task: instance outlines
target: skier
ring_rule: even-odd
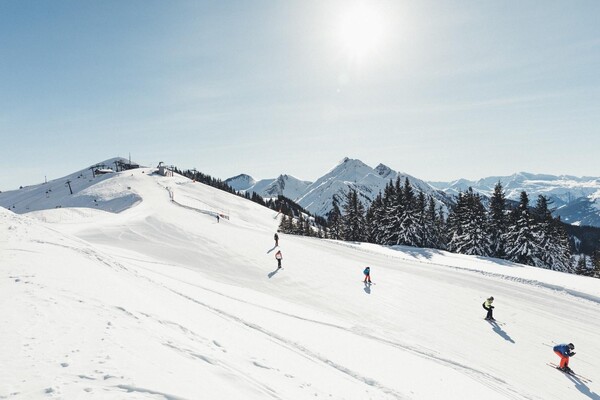
[[[275,246],[278,246],[278,243],[279,237],[277,233],[274,234]]]
[[[561,359],[559,366],[557,368],[564,372],[572,373],[573,371],[568,367],[570,357],[575,355],[576,353],[572,351],[575,348],[572,342],[567,344],[559,344],[554,346],[553,350]]]
[[[278,265],[278,269],[282,268],[281,264],[282,260],[282,254],[280,250],[279,249],[275,255],[276,260],[277,258]]]
[[[492,304],[494,300],[495,299],[491,296],[482,304],[483,308],[487,311],[487,317],[486,315],[485,320],[495,321],[495,320],[492,315],[494,307]]]
[[[220,220],[220,217],[217,213],[216,218],[218,224]]]
[[[370,273],[370,267],[367,266],[364,270],[363,272],[365,276],[364,281],[364,283],[373,283],[371,282]]]

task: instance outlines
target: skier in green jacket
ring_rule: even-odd
[[[495,320],[492,315],[494,307],[492,304],[494,300],[495,299],[491,296],[487,299],[486,299],[482,305],[485,310],[487,311],[487,315],[484,320],[496,321]]]

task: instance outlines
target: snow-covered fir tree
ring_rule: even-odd
[[[457,196],[457,202],[451,209],[446,222],[446,238],[447,240],[446,249],[451,252],[457,252],[461,242],[461,238],[463,235],[463,225],[462,216],[466,214],[466,201],[462,192],[459,192]]]
[[[545,266],[544,262],[538,257],[540,253],[538,246],[539,239],[535,236],[534,225],[535,223],[529,211],[529,200],[527,192],[521,192],[519,205],[515,208],[511,214],[511,223],[505,236],[507,258],[511,261],[523,264],[541,267]]]
[[[438,223],[437,219],[438,215],[436,211],[436,205],[435,201],[433,197],[429,196],[428,201],[427,207],[425,211],[423,234],[423,246],[429,248],[439,248],[440,244],[440,233],[438,229]]]
[[[416,247],[421,246],[422,239],[421,234],[422,230],[419,224],[419,214],[416,197],[410,181],[406,178],[402,189],[403,209],[402,215],[399,218],[400,223],[399,227],[398,236],[396,244],[398,244]]]
[[[575,270],[576,274],[585,276],[589,276],[593,275],[593,269],[590,268],[588,264],[588,259],[585,254],[579,257],[577,263]]]
[[[501,183],[500,181],[495,185],[493,193],[490,199],[489,212],[489,224],[490,240],[492,248],[492,254],[494,257],[503,258],[505,257],[505,246],[504,239],[507,232],[509,222],[507,212],[506,197]]]
[[[332,201],[332,208],[327,217],[327,222],[329,230],[329,237],[336,240],[343,239],[343,224],[342,215],[339,204],[339,201],[336,195],[334,195]]]
[[[474,193],[473,188],[469,188],[465,193],[461,195],[459,200],[460,204],[454,210],[454,232],[452,232],[450,247],[457,253],[472,255],[490,256],[492,252],[491,240],[488,231],[488,222],[486,212],[481,200],[480,194]],[[461,229],[456,229],[458,225]]]
[[[534,212],[536,222],[535,231],[537,239],[537,252],[535,256],[543,261],[545,268],[566,272],[571,272],[572,268],[571,263],[571,253],[567,235],[561,225],[559,220],[553,217],[549,208],[549,199],[541,194],[538,198]]]
[[[362,202],[358,199],[358,195],[355,189],[351,188],[346,195],[345,202],[343,206],[343,213],[344,239],[348,241],[358,241],[356,242],[364,241],[366,236],[365,233],[366,224],[365,217],[365,210]]]
[[[366,230],[367,234],[366,241],[373,243],[379,243],[381,239],[382,234],[382,230],[380,228],[380,221],[382,221],[385,211],[383,203],[383,198],[380,192],[373,201],[367,211],[366,216]]]
[[[593,271],[591,276],[595,277],[596,278],[600,278],[600,250],[596,250],[593,255],[592,258],[592,263]]]
[[[283,233],[292,234],[294,233],[294,229],[293,218],[290,216],[283,214],[279,225],[279,231]]]
[[[385,210],[383,214],[383,219],[381,222],[381,230],[380,234],[381,240],[380,244],[389,245],[397,244],[399,240],[400,222],[404,212],[404,203],[401,182],[399,176],[396,180],[395,184],[390,183],[385,187],[383,202]]]

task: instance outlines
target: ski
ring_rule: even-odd
[[[503,326],[506,324],[502,322],[498,322],[497,320],[489,320],[484,318],[484,320],[490,323],[490,324],[494,324],[499,326]]]
[[[590,383],[593,381],[592,380],[586,377],[580,375],[571,371],[572,372],[563,371],[558,368],[560,366],[559,365],[552,363],[547,363],[547,365],[564,373],[565,374],[570,375],[579,379],[580,380],[585,383]]]

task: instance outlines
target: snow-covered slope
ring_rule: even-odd
[[[119,212],[130,207],[142,199],[130,186],[108,182],[114,173],[95,175],[90,168],[85,168],[67,176],[41,184],[23,187],[22,189],[0,193],[0,206],[11,210],[17,213],[23,213],[51,208],[72,207],[89,207],[112,212]],[[128,162],[122,158],[112,158],[96,165],[112,166],[116,161]],[[131,174],[131,171],[124,171],[117,174]]]
[[[600,316],[600,280],[516,265],[504,261],[450,254],[439,251],[401,247],[393,248],[279,235],[284,269],[275,269],[273,233],[278,224],[275,212],[244,199],[178,176],[166,178],[144,168],[104,177],[101,186],[89,186],[90,195],[129,188],[141,199],[116,214],[93,206],[81,208],[52,208],[21,215],[0,208],[0,398],[13,399],[376,399],[599,399],[596,374],[600,367],[600,343],[597,339],[597,322]],[[572,341],[577,348],[570,367],[594,383],[569,377],[545,365],[557,360],[550,346],[559,341]],[[498,326],[483,321],[482,301],[494,294]],[[363,286],[361,272],[365,265],[371,266],[374,286]],[[215,213],[228,217],[216,222]]]
[[[337,165],[326,174],[309,186],[304,194],[294,200],[299,204],[312,213],[318,215],[325,215],[331,210],[333,195],[339,196],[342,200],[350,187],[356,189],[363,203],[368,206],[378,193],[383,191],[390,180],[394,181],[399,176],[403,184],[406,177],[408,178],[412,186],[417,190],[433,196],[442,205],[447,200],[444,195],[425,182],[407,174],[397,172],[382,164],[373,168],[356,159],[350,159],[346,157]]]

